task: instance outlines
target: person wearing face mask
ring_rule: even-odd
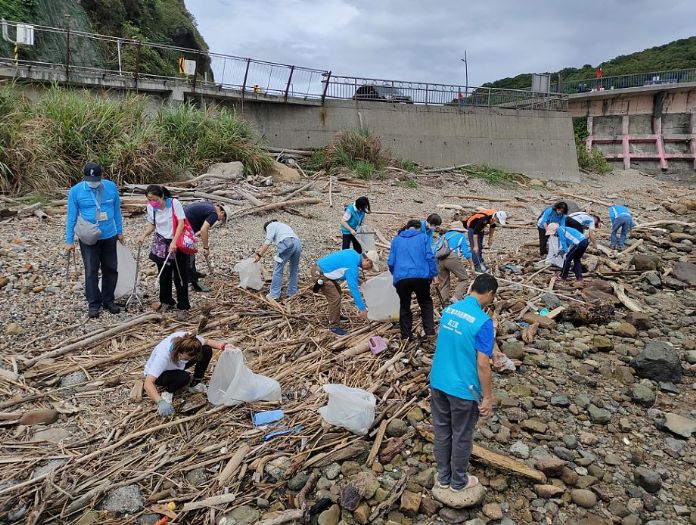
[[[186,217],[184,209],[180,201],[174,198],[166,187],[158,185],[149,185],[146,190],[147,202],[147,218],[148,224],[140,239],[141,245],[154,232],[149,258],[157,265],[159,276],[159,294],[160,306],[158,311],[163,313],[176,306],[177,310],[177,320],[182,321],[187,319],[190,308],[188,291],[190,260],[188,255],[177,249],[176,244],[183,231]],[[172,295],[172,281],[176,287],[177,299],[176,304]]]
[[[87,163],[83,170],[83,179],[71,188],[68,196],[65,244],[68,253],[75,251],[75,236],[79,239],[81,253],[85,269],[85,294],[88,305],[88,318],[97,318],[102,307],[113,314],[118,314],[121,308],[114,303],[114,294],[118,277],[117,252],[117,240],[123,242],[122,221],[119,192],[116,184],[102,178],[102,167],[95,163]],[[100,270],[102,275],[102,287],[98,286]],[[80,233],[81,228],[85,230],[92,228],[93,232]]]

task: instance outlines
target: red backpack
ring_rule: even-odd
[[[196,254],[198,250],[197,247],[198,240],[188,219],[184,218],[184,228],[176,243],[177,250],[178,250],[187,255],[192,255]],[[174,211],[174,206],[172,202],[173,232],[174,235],[178,227],[178,220]]]

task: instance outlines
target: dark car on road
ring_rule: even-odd
[[[368,84],[359,87],[352,98],[355,100],[365,100],[382,101],[402,103],[413,103],[411,97],[403,94],[399,89],[392,86],[385,86],[372,84]]]

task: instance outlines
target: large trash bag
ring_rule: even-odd
[[[118,276],[114,294],[116,300],[129,296],[132,293],[136,278],[136,262],[130,250],[119,241],[117,241],[117,254]],[[99,286],[101,290],[101,276]]]
[[[557,235],[551,235],[548,240],[548,252],[546,258],[546,263],[557,267],[562,268],[564,263],[565,257],[558,252],[561,250],[560,242]]]
[[[374,421],[376,400],[373,394],[362,389],[349,387],[339,384],[325,384],[322,389],[329,395],[328,405],[319,408],[319,412],[325,421],[332,425],[344,428],[358,435],[366,435]]]
[[[239,274],[240,283],[240,287],[245,288],[250,288],[256,290],[261,290],[264,283],[262,273],[262,266],[260,262],[255,262],[253,258],[248,258],[237,263],[233,270]]]
[[[374,229],[368,226],[362,226],[362,225],[357,228],[356,232],[355,237],[360,244],[362,249],[363,253],[376,250],[376,233]]]
[[[274,379],[254,373],[245,365],[244,357],[240,349],[228,347],[223,351],[218,360],[209,383],[207,395],[208,401],[214,405],[234,406],[244,402],[265,401],[281,401],[281,389],[279,383]]]
[[[393,285],[393,279],[390,271],[386,271],[366,281],[362,288],[368,311],[368,319],[372,321],[389,321],[396,322],[399,318],[400,303],[398,295]]]

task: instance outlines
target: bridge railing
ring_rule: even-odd
[[[644,73],[610,76],[605,76],[602,78],[595,78],[569,82],[565,82],[561,81],[560,89],[558,89],[558,83],[554,83],[551,87],[552,91],[568,94],[589,92],[637,87],[660,85],[667,85],[688,82],[696,82],[696,69],[683,69],[679,70],[669,70]]]
[[[322,100],[327,99],[364,100],[427,105],[474,106],[547,110],[567,110],[567,99],[565,95],[537,93],[530,91],[354,77],[333,75],[330,71],[277,63],[162,44],[96,34],[63,28],[35,25],[34,46],[15,46],[5,38],[0,39],[0,61],[18,66],[40,66],[62,71],[68,80],[77,80],[78,74],[92,74],[103,78],[112,77],[128,78],[136,82],[142,79],[159,79],[190,83],[195,88],[202,87],[234,91],[259,97],[287,99]],[[16,23],[2,21],[3,34],[11,40],[15,34]]]

